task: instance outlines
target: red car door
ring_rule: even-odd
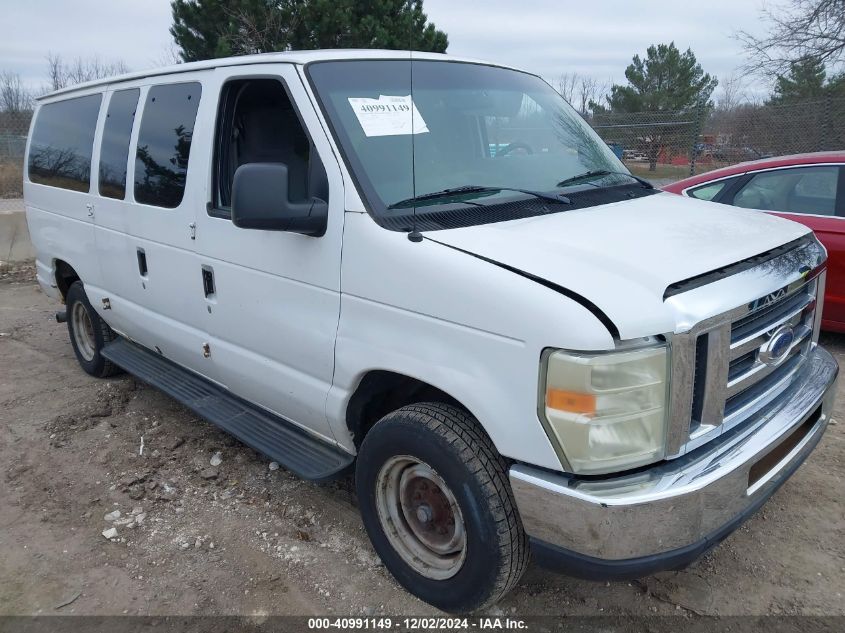
[[[837,182],[825,182],[822,178],[809,179],[797,184],[789,201],[789,209],[803,213],[780,213],[783,217],[803,223],[813,229],[815,234],[828,250],[828,268],[823,316],[823,329],[845,332],[845,218],[842,213],[845,209],[845,191],[843,191],[843,180],[845,172],[840,165]],[[835,198],[835,208],[830,210],[824,199],[833,192]],[[816,170],[831,170],[832,166],[817,167]],[[830,190],[831,185],[835,187],[834,191]]]
[[[804,224],[813,230],[815,234],[828,250],[828,267],[823,315],[823,329],[832,331],[845,332],[845,217],[826,217],[786,213],[776,213],[776,215]]]

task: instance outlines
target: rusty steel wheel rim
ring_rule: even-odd
[[[465,524],[457,501],[445,481],[427,464],[412,456],[393,456],[380,469],[377,480],[376,501],[378,516],[382,527],[392,546],[405,562],[424,577],[442,581],[453,576],[460,570],[466,556],[466,535]]]
[[[71,317],[73,328],[74,339],[78,350],[81,356],[87,361],[92,361],[96,351],[96,342],[93,324],[86,308],[82,302],[77,301],[73,306],[71,313]]]

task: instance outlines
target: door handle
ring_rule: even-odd
[[[202,280],[205,297],[208,298],[215,294],[215,286],[213,270],[209,267],[203,265],[202,270]]]
[[[147,277],[148,273],[147,262],[145,252],[143,248],[138,247],[136,253],[137,253],[137,257],[139,272],[142,277]]]

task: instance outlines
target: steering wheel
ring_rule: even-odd
[[[507,155],[511,152],[515,150],[520,149],[524,150],[528,154],[534,154],[532,147],[526,143],[521,141],[515,141],[502,148],[498,149],[495,155],[495,158],[503,157]]]

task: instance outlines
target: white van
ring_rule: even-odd
[[[41,98],[30,135],[24,194],[40,284],[48,295],[65,303],[71,344],[84,371],[103,378],[121,368],[157,387],[299,476],[319,481],[354,471],[364,525],[385,565],[408,591],[448,612],[467,612],[489,605],[516,585],[530,557],[574,575],[614,580],[685,566],[724,538],[771,496],[816,446],[830,418],[838,364],[817,343],[827,254],[806,227],[779,218],[659,192],[629,172],[570,106],[539,77],[513,69],[440,55],[367,50],[268,54],[188,64],[76,86]]]

